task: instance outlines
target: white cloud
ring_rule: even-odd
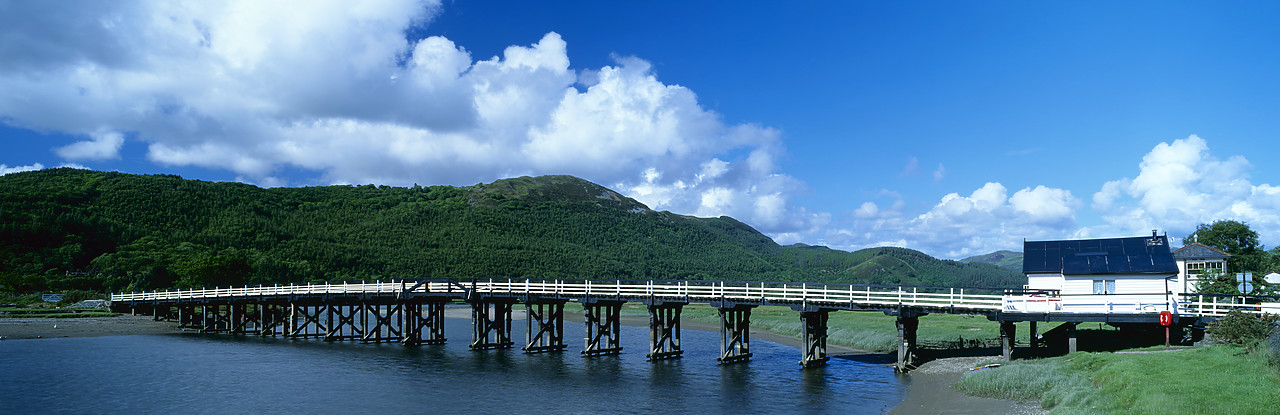
[[[934,170],[933,176],[935,183],[940,182],[946,177],[947,171],[944,165],[940,163],[935,171]]]
[[[1001,249],[1019,249],[1022,239],[1041,239],[1069,233],[1075,229],[1075,210],[1080,204],[1070,191],[1042,186],[1021,189],[1010,196],[1006,187],[996,182],[989,182],[965,196],[955,193],[946,194],[928,211],[911,217],[905,210],[905,205],[899,196],[889,193],[884,195],[894,198],[890,208],[883,209],[873,202],[866,202],[852,213],[851,227],[826,234],[833,245],[846,249],[856,249],[875,246],[903,246],[948,258],[956,258],[987,253]]]
[[[1138,177],[1118,179],[1105,183],[1093,197],[1093,208],[1101,214],[1105,223],[1080,230],[1081,235],[1134,235],[1156,229],[1164,230],[1176,237],[1182,237],[1193,231],[1198,224],[1222,220],[1242,220],[1266,239],[1264,243],[1274,245],[1280,236],[1280,217],[1276,213],[1280,207],[1280,190],[1269,184],[1252,185],[1248,171],[1253,168],[1247,159],[1238,155],[1223,160],[1213,156],[1205,139],[1192,135],[1187,138],[1159,144],[1141,159]]]
[[[118,159],[120,150],[124,143],[124,136],[117,132],[105,132],[99,131],[91,134],[92,140],[78,142],[54,149],[56,153],[63,158],[71,160],[91,160]]]
[[[437,0],[316,0],[305,7],[248,0],[207,3],[177,3],[156,0],[135,3],[61,2],[55,7],[20,6],[0,18],[0,99],[0,118],[15,127],[92,137],[55,150],[65,160],[115,159],[129,140],[147,146],[146,159],[165,166],[195,166],[233,171],[241,181],[274,186],[287,184],[280,171],[289,169],[315,172],[310,183],[469,184],[517,175],[570,174],[613,185],[655,208],[709,215],[731,215],[774,235],[802,232],[824,222],[829,215],[808,212],[791,202],[806,186],[776,169],[783,152],[779,131],[752,124],[728,125],[716,113],[701,107],[693,90],[659,81],[650,64],[637,57],[614,57],[615,64],[598,68],[572,68],[568,40],[553,32],[538,39],[517,39],[498,56],[478,57],[446,37],[406,38],[408,30],[424,28],[443,6]]]
[[[33,163],[35,164],[27,165],[10,167],[4,164],[0,164],[0,176],[9,174],[14,173],[30,171],[34,171],[44,169],[44,165],[40,163]]]
[[[916,176],[920,174],[919,158],[913,156],[909,157],[899,175],[902,176]]]

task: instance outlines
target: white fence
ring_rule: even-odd
[[[1246,296],[1225,297],[1221,296],[1149,294],[1073,295],[1059,295],[1051,291],[1030,294],[1016,294],[1003,296],[1003,311],[1022,313],[1043,313],[1136,314],[1154,314],[1164,311],[1185,315],[1222,316],[1233,310],[1237,310],[1252,314],[1280,314],[1280,303],[1255,302]]]
[[[959,311],[995,311],[1001,309],[1002,299],[1000,295],[966,293],[966,289],[926,289],[910,287],[885,287],[831,284],[797,283],[762,283],[703,281],[543,280],[490,279],[473,281],[400,281],[365,283],[316,284],[182,290],[113,294],[112,301],[138,301],[236,298],[307,295],[420,294],[455,294],[460,297],[466,292],[500,296],[556,296],[572,298],[613,298],[630,299],[653,298],[693,302],[728,301],[767,304],[808,304],[838,307],[890,307],[903,306],[933,308],[953,308]]]
[[[1244,297],[1182,296],[1168,297],[1154,294],[1061,296],[1043,293],[1033,294],[999,295],[967,293],[965,289],[933,289],[813,283],[767,283],[700,281],[666,281],[489,279],[472,281],[414,280],[362,283],[329,283],[162,291],[112,294],[112,301],[192,300],[309,295],[360,295],[441,294],[462,297],[466,292],[498,296],[554,296],[572,298],[662,299],[693,302],[729,301],[764,304],[805,304],[846,308],[884,308],[901,306],[953,310],[963,312],[1075,313],[1132,314],[1157,313],[1168,310],[1185,315],[1221,316],[1232,310],[1255,314],[1265,313],[1280,314],[1280,303],[1252,303]]]

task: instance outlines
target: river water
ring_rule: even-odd
[[[906,386],[884,365],[834,358],[827,367],[802,370],[797,365],[799,349],[753,338],[751,361],[718,366],[719,333],[683,330],[684,358],[655,362],[645,360],[649,330],[645,327],[622,327],[622,355],[585,358],[581,356],[583,324],[565,321],[566,352],[527,355],[519,350],[524,325],[512,324],[517,347],[507,350],[469,351],[470,323],[468,319],[447,319],[447,344],[406,348],[398,344],[368,344],[246,336],[178,334],[0,341],[0,413],[214,413],[637,413],[884,413],[902,401]]]

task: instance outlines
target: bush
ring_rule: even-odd
[[[1269,314],[1256,315],[1252,314],[1247,314],[1238,310],[1233,310],[1223,317],[1209,324],[1207,330],[1211,338],[1220,341],[1239,345],[1250,346],[1254,345],[1259,341],[1271,336],[1275,330],[1278,322],[1280,322],[1280,316]]]
[[[109,299],[109,297],[101,293],[81,290],[69,290],[63,295],[63,299],[59,303],[59,305],[68,305],[77,303],[86,300],[96,300]]]

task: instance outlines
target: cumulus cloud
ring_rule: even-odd
[[[841,219],[834,229],[816,236],[843,250],[876,246],[905,246],[942,257],[957,258],[986,253],[1001,249],[1020,250],[1022,240],[1119,237],[1147,234],[1153,229],[1162,230],[1177,238],[1187,235],[1199,224],[1228,219],[1246,222],[1263,237],[1263,244],[1275,246],[1280,229],[1280,186],[1250,183],[1250,162],[1240,155],[1222,159],[1213,155],[1204,139],[1194,136],[1157,145],[1140,160],[1134,156],[1139,171],[1135,177],[1123,177],[1100,184],[1088,207],[1068,190],[1041,185],[1024,188],[1009,195],[1009,189],[997,182],[990,182],[968,194],[948,193],[924,213],[916,214],[908,211],[900,195],[885,190],[873,201],[867,201]],[[1086,207],[1102,218],[1102,223],[1080,224],[1076,215]]]
[[[124,142],[124,135],[114,132],[95,132],[90,134],[92,140],[82,141],[54,149],[56,153],[65,159],[72,160],[90,160],[115,159],[119,158],[119,152]]]
[[[302,183],[469,184],[525,174],[570,174],[617,187],[656,208],[709,216],[732,215],[775,235],[805,231],[821,224],[825,214],[809,212],[791,202],[805,185],[775,170],[783,150],[777,130],[750,124],[731,125],[700,105],[693,90],[661,82],[649,62],[637,57],[615,57],[612,65],[596,68],[572,68],[568,40],[553,32],[538,39],[517,39],[497,57],[476,57],[462,45],[440,35],[411,40],[405,33],[427,27],[443,6],[436,0],[319,0],[304,7],[248,0],[209,3],[66,1],[55,5],[15,4],[0,18],[0,110],[0,120],[14,127],[84,136],[84,140],[53,149],[65,161],[116,159],[125,145],[145,145],[147,160],[164,166],[195,166],[232,171],[243,181],[271,186],[291,184],[281,175],[282,170],[314,172]]]
[[[9,174],[14,173],[30,171],[34,171],[44,169],[44,165],[40,163],[35,163],[30,165],[26,165],[9,167],[9,166],[4,164],[0,164],[0,176]]]
[[[1237,155],[1222,160],[1212,154],[1206,141],[1193,134],[1187,138],[1159,144],[1143,157],[1136,177],[1107,181],[1093,196],[1092,208],[1103,216],[1104,224],[1081,229],[1081,235],[1138,234],[1154,229],[1167,230],[1172,236],[1181,237],[1193,231],[1198,224],[1222,220],[1236,220],[1245,222],[1262,235],[1273,238],[1280,234],[1280,218],[1275,213],[1280,206],[1280,189],[1270,184],[1251,184],[1249,172],[1252,166],[1245,157]]]
[[[913,216],[905,211],[905,203],[899,198],[894,198],[885,209],[872,202],[865,202],[851,214],[853,221],[851,227],[826,235],[834,245],[849,249],[877,246],[904,246],[948,258],[956,258],[987,253],[1000,249],[1019,249],[1022,239],[1041,239],[1053,237],[1074,231],[1076,224],[1075,210],[1082,204],[1068,190],[1041,186],[1021,189],[1011,195],[1005,186],[997,182],[990,182],[966,195],[951,193],[945,195],[929,211]]]

